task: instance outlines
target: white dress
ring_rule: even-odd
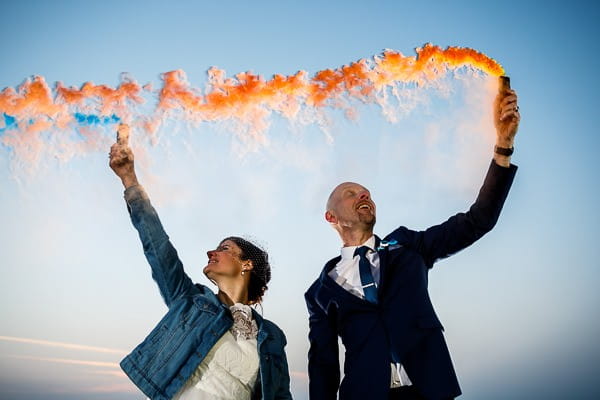
[[[257,338],[258,328],[256,322],[252,317],[250,306],[237,303],[230,307],[234,320],[233,327],[219,339],[183,387],[172,399],[179,400],[249,400],[256,382],[259,370],[259,359],[257,347]]]

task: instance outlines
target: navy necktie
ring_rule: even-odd
[[[353,256],[360,255],[359,266],[359,270],[362,288],[363,288],[365,299],[370,302],[376,304],[377,302],[377,290],[372,273],[371,272],[370,263],[365,254],[370,250],[367,246],[361,246],[356,249]]]

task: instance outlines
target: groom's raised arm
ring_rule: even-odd
[[[514,141],[520,120],[520,116],[516,92],[507,87],[501,87],[493,106],[494,124],[496,128],[496,144],[494,148],[494,157],[488,170],[486,177],[476,200],[467,212],[457,214],[441,224],[432,227],[423,232],[404,232],[410,237],[402,238],[419,251],[430,268],[436,260],[446,257],[459,251],[473,243],[494,227],[498,219],[516,173],[517,167],[511,163],[511,156],[514,149]],[[397,235],[401,237],[403,233],[402,228],[397,231]]]

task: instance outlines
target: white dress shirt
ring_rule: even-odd
[[[359,271],[359,265],[360,255],[353,256],[357,247],[367,246],[370,250],[367,252],[366,257],[370,263],[371,272],[377,288],[379,287],[380,277],[380,263],[379,256],[375,248],[375,236],[373,235],[365,242],[360,246],[350,246],[341,248],[341,259],[329,273],[329,276],[338,284],[347,291],[360,298],[365,298]],[[408,386],[412,384],[401,363],[392,363],[390,387]]]

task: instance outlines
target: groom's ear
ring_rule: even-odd
[[[330,211],[326,211],[325,213],[325,217],[326,221],[332,224],[333,224],[337,223],[337,219]]]

